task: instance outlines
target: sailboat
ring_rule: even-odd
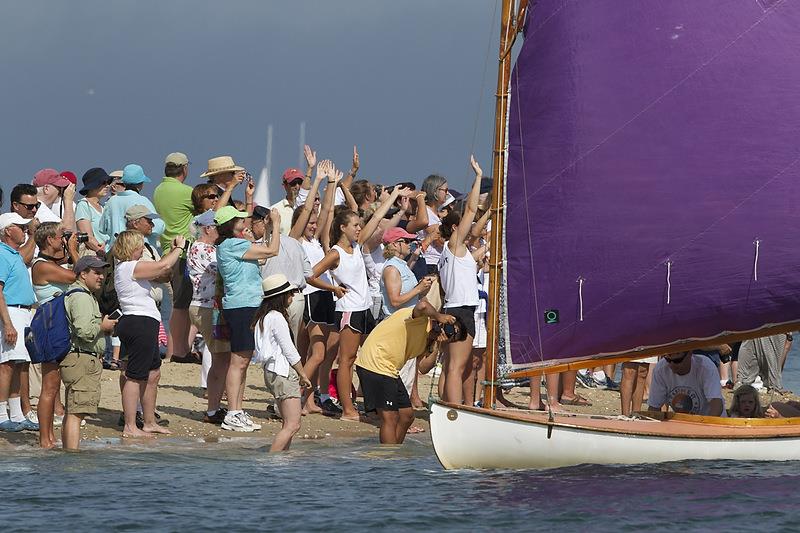
[[[796,94],[800,83],[800,2],[789,0],[752,0],[736,2],[642,0],[622,3],[615,0],[539,0],[529,7],[525,0],[505,0],[502,9],[494,146],[490,284],[484,408],[436,402],[430,408],[431,435],[436,454],[444,468],[546,468],[586,463],[625,464],[697,459],[800,460],[800,418],[744,419],[647,412],[633,419],[548,412],[510,411],[495,409],[497,379],[534,376],[633,360],[800,329],[800,253],[792,230],[800,226],[800,100]],[[512,71],[512,50],[518,35],[524,40]]]

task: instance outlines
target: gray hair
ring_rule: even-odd
[[[421,189],[425,194],[425,202],[428,204],[435,202],[439,188],[447,182],[447,179],[440,175],[432,174],[425,179],[422,184]]]

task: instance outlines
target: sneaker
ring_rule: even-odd
[[[38,432],[40,427],[38,423],[31,422],[31,421],[26,418],[21,422],[20,423],[21,426],[23,431],[34,431]]]
[[[226,417],[228,411],[224,408],[220,408],[212,415],[208,415],[206,411],[204,414],[203,422],[212,424],[217,425],[221,425]]]
[[[62,415],[58,415],[54,414],[53,419],[53,427],[55,428],[62,427],[63,423],[64,416]]]
[[[606,390],[608,388],[606,380],[601,380],[603,381],[596,379],[593,375],[589,377],[595,385],[595,388],[602,390]]]
[[[14,422],[9,419],[0,423],[0,431],[7,432],[18,432],[23,431],[23,424],[19,422]]]
[[[37,424],[39,423],[37,411],[32,410],[27,413],[26,418],[28,420],[32,422]]]
[[[256,423],[248,413],[243,411],[243,414],[246,419],[251,426],[252,426],[254,430],[260,430],[262,429],[262,425],[258,423]]]
[[[243,412],[241,412],[234,414],[228,413],[225,417],[221,425],[221,429],[241,432],[251,432],[255,431],[255,428],[249,424]]]
[[[330,398],[329,398],[319,406],[323,409],[323,414],[327,416],[340,416],[343,412],[341,407],[335,402]]]
[[[607,390],[615,391],[619,391],[621,389],[620,388],[619,384],[610,378],[606,377],[605,385]]]
[[[577,377],[577,384],[585,388],[596,388],[597,386],[594,381],[592,377],[587,373],[583,373],[578,370]]]

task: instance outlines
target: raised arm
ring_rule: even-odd
[[[280,215],[277,209],[271,209],[269,215],[272,226],[272,230],[269,245],[252,244],[242,257],[245,260],[264,260],[278,255],[280,248]]]
[[[342,182],[342,186],[344,190],[349,190],[352,184],[359,169],[360,165],[360,161],[358,152],[355,144],[353,148],[353,153],[352,166],[346,178]]]
[[[349,186],[345,186],[344,180],[339,183],[344,195],[346,203],[349,209],[356,213],[358,213],[359,208],[357,203],[354,198],[350,190]]]
[[[62,197],[62,217],[61,224],[67,231],[75,231],[75,214],[73,201],[75,193],[75,184],[70,183],[64,190]]]
[[[370,220],[361,231],[358,238],[358,242],[361,246],[369,239],[378,227],[379,224],[383,217],[398,197],[402,195],[407,195],[408,190],[404,187],[396,186],[388,198],[384,200],[375,212]]]
[[[332,175],[328,174],[327,185],[323,201],[320,207],[315,237],[320,240],[326,253],[329,247],[330,233],[330,227],[333,216],[334,201],[339,180],[338,175]]]
[[[237,172],[232,180],[227,184],[226,188],[220,196],[217,201],[216,210],[218,210],[222,207],[228,205],[233,192],[236,187],[243,181],[245,174],[244,172]]]
[[[317,157],[316,152],[312,150],[310,146],[306,144],[304,147],[304,154],[306,161],[306,169],[304,179],[301,185],[301,189],[310,190],[312,182],[311,178],[313,169],[317,164]]]
[[[467,198],[466,205],[456,232],[451,237],[455,237],[455,242],[459,244],[464,242],[473,224],[478,207],[480,191],[480,186],[482,175],[482,171],[476,160],[471,155],[471,164],[476,176],[471,190]]]
[[[295,223],[292,227],[289,233],[290,237],[297,239],[301,238],[313,210],[314,203],[320,183],[324,179],[328,177],[328,166],[326,161],[322,161],[317,167],[317,172],[316,177],[306,198],[300,215]]]
[[[186,239],[182,236],[177,236],[173,241],[173,245],[169,252],[158,261],[138,261],[133,272],[133,278],[139,280],[155,280],[169,274],[183,252],[183,248],[186,243]]]
[[[254,203],[255,183],[251,175],[247,174],[247,181],[245,191],[245,197],[246,211],[251,218],[254,210]]]
[[[428,227],[429,223],[428,211],[425,202],[425,193],[420,191],[416,193],[413,200],[417,206],[415,218],[413,220],[409,220],[406,230],[410,233],[415,233]]]

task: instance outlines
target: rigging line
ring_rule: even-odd
[[[780,5],[776,4],[769,12],[765,12],[759,19],[711,56],[711,57],[701,64],[670,88],[647,105],[625,122],[610,133],[597,144],[580,155],[574,160],[568,163],[565,167],[539,186],[531,195],[535,195],[540,191],[562,176],[569,170],[601,147],[636,120],[642,115],[648,111],[709,65],[752,30],[759,25]],[[521,202],[527,202],[528,198],[527,196],[517,200]],[[782,3],[786,0],[778,0]]]
[[[493,41],[494,30],[497,16],[497,9],[500,0],[495,0],[495,2],[491,26],[492,30],[489,32],[489,36],[485,58],[482,79],[474,125],[472,140],[470,148],[470,154],[474,154],[475,147],[477,140],[478,128],[482,111],[482,105],[486,88],[486,80],[488,71],[488,67],[491,54],[491,45]]]
[[[759,255],[760,241],[761,240],[757,239],[754,242],[755,247],[754,270],[754,281],[758,281],[758,265]]]
[[[531,221],[528,202],[526,201],[524,205],[528,242],[534,306],[535,314],[534,319],[537,329],[537,336],[539,351],[539,361],[544,361],[543,343],[540,319],[540,315],[534,259],[534,246],[532,236],[532,223]],[[525,141],[524,143],[523,124],[521,110],[521,102],[519,98],[513,100],[513,94],[511,94],[511,102],[516,101],[519,136],[520,141],[519,144],[522,175],[523,194],[527,199],[527,181],[524,149]],[[517,88],[519,94],[519,69],[515,67],[514,74],[516,76]],[[508,207],[506,206],[505,214],[508,212]]]
[[[673,254],[679,253],[707,233],[713,228],[728,218],[756,195],[764,189],[771,183],[779,178],[788,171],[800,161],[800,155],[790,163],[731,209],[724,215],[713,222],[703,230],[697,234],[679,248],[673,251]],[[631,287],[639,282],[662,263],[659,262],[613,294],[588,311],[585,315],[590,315],[621,294]],[[564,332],[569,330],[572,325],[566,325],[561,329],[553,334],[554,338]]]
[[[666,281],[667,285],[667,291],[666,304],[670,306],[671,298],[671,269],[672,261],[668,260],[666,263],[667,269]]]

